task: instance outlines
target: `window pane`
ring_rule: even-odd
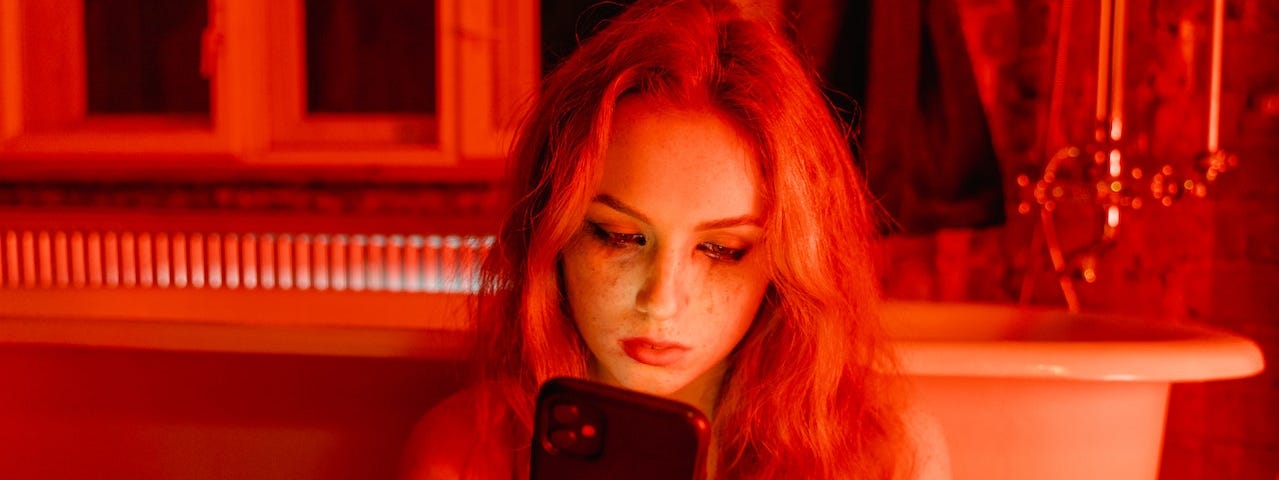
[[[315,113],[407,113],[432,114],[436,111],[435,80],[435,6],[433,1],[415,0],[307,0],[305,4],[307,103],[308,111]]]
[[[208,8],[205,0],[85,0],[85,29],[88,114],[208,114],[210,101],[209,82],[200,73],[201,34],[207,22]]]

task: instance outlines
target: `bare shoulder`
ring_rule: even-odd
[[[944,433],[939,421],[929,413],[916,409],[910,409],[904,416],[905,425],[910,438],[915,447],[916,455],[913,471],[915,480],[948,480],[952,478],[950,464],[949,451]]]
[[[467,388],[451,395],[432,407],[415,425],[404,455],[402,474],[403,480],[452,480],[462,478],[469,461],[474,461],[479,453],[480,444],[478,418],[479,392],[477,388]]]

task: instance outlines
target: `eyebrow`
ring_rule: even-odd
[[[720,229],[746,225],[761,227],[759,219],[756,215],[745,215],[714,220],[701,223],[696,226],[696,230],[700,231]],[[598,194],[593,200],[645,223],[652,224],[650,219],[633,207],[608,194]]]

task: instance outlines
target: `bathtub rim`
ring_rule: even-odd
[[[1174,332],[1179,338],[1050,341],[1041,339],[1036,340],[926,339],[917,340],[890,338],[890,343],[898,350],[903,374],[915,376],[975,377],[1146,382],[1189,382],[1223,380],[1249,377],[1263,371],[1265,362],[1261,350],[1255,342],[1239,334],[1187,320],[1164,321],[1104,313],[1070,313],[1060,309],[974,302],[928,302],[891,300],[883,304],[884,321],[889,322],[902,313],[921,312],[974,314],[984,311],[1015,312],[1020,315],[1067,315],[1082,322],[1104,326],[1110,324],[1149,327],[1165,337]]]

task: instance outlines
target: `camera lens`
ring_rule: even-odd
[[[577,405],[570,403],[559,403],[554,406],[552,410],[553,419],[560,424],[572,423],[578,419],[580,411]]]
[[[557,449],[565,451],[574,451],[578,440],[578,435],[572,428],[560,428],[552,431],[549,436],[551,445]]]
[[[546,399],[545,416],[541,417],[543,423],[539,435],[542,439],[540,443],[543,449],[556,455],[566,455],[584,458],[592,458],[600,454],[606,431],[607,419],[603,411],[590,400],[569,395],[561,395]]]

